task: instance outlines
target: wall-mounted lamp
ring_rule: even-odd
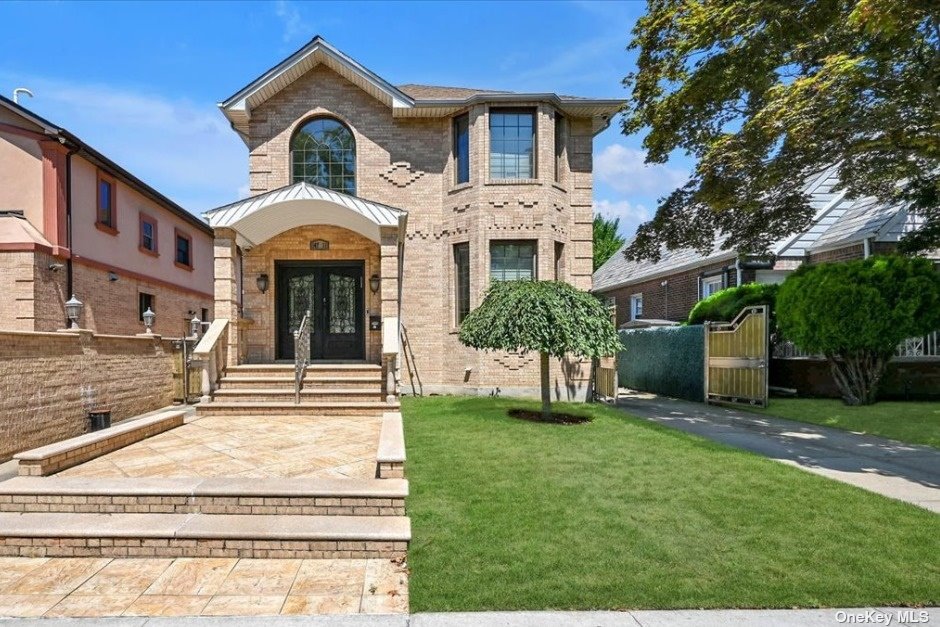
[[[377,274],[373,274],[369,280],[369,285],[372,293],[374,294],[378,292],[380,287],[380,278]]]
[[[198,337],[202,329],[202,321],[195,315],[190,322],[190,336],[194,338]]]
[[[118,276],[115,272],[111,271],[108,274],[108,278],[109,282],[114,282],[118,281],[119,277]]]
[[[65,305],[66,315],[70,322],[70,329],[79,329],[79,320],[83,306],[83,303],[77,299],[75,295],[73,294],[70,300],[66,301]]]
[[[256,280],[256,284],[260,292],[263,294],[266,292],[269,286],[269,276],[265,273],[263,273],[258,276]]]
[[[146,311],[142,314],[143,321],[148,335],[153,333],[152,328],[155,322],[156,316],[155,311],[154,313],[149,306]]]

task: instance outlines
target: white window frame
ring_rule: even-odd
[[[630,319],[635,320],[640,319],[643,315],[643,294],[641,293],[630,295]]]
[[[712,294],[725,288],[725,278],[724,273],[720,275],[704,276],[700,279],[700,299],[704,299]],[[717,285],[717,289],[711,293],[707,293],[707,286],[714,286]]]

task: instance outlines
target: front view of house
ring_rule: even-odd
[[[479,304],[490,281],[528,278],[566,281],[583,290],[592,287],[592,141],[622,106],[622,101],[576,98],[547,93],[525,93],[417,85],[394,86],[318,37],[219,105],[249,149],[250,197],[206,213],[215,238],[215,316],[234,323],[228,337],[229,365],[270,363],[295,359],[295,332],[309,311],[309,356],[312,361],[381,363],[403,393],[467,393],[536,394],[538,383],[538,355],[475,351],[459,344],[457,333],[462,317]],[[589,364],[571,359],[553,364],[552,385],[556,399],[583,398],[590,374]]]

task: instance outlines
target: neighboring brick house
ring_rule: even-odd
[[[615,313],[617,326],[636,320],[683,321],[698,301],[721,289],[749,282],[780,283],[801,264],[862,259],[870,255],[893,251],[902,234],[917,227],[916,219],[901,207],[884,204],[872,198],[850,199],[839,189],[835,168],[830,168],[808,181],[806,189],[811,205],[816,212],[810,226],[802,232],[783,239],[773,246],[771,259],[756,258],[740,251],[721,249],[723,239],[716,239],[711,253],[705,256],[691,249],[665,251],[658,263],[628,261],[620,250],[593,274],[593,291],[606,299]]]
[[[84,305],[80,326],[101,333],[131,335],[144,331],[141,314],[149,306],[157,315],[155,333],[181,336],[193,316],[206,316],[212,306],[212,232],[206,224],[67,131],[6,98],[0,97],[0,308],[0,331],[52,331],[66,327],[65,302],[74,294]]]
[[[417,85],[394,86],[318,37],[219,105],[249,149],[250,197],[205,214],[215,231],[216,316],[236,323],[237,333],[228,333],[229,365],[294,359],[293,333],[308,309],[312,312],[311,359],[327,361],[348,360],[387,364],[406,393],[536,394],[539,383],[537,355],[478,351],[461,346],[456,333],[462,317],[479,303],[491,280],[517,278],[560,279],[586,290],[591,288],[592,232],[592,140],[623,106],[623,101],[576,98],[547,93],[519,93]],[[585,397],[590,365],[572,359],[553,363],[552,392],[558,398]]]

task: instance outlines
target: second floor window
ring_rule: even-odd
[[[490,241],[490,254],[491,280],[509,280],[536,279],[536,241]]]
[[[535,161],[534,152],[535,140],[534,111],[527,109],[491,109],[489,114],[490,136],[490,179],[531,179],[535,177]]]
[[[301,126],[291,141],[292,184],[302,181],[315,185],[351,195],[356,193],[355,169],[356,165],[355,140],[352,131],[340,121],[332,118],[324,117],[314,119]]]
[[[99,172],[97,182],[97,211],[96,220],[97,224],[111,230],[116,229],[114,180],[104,174]]]
[[[142,250],[152,253],[157,253],[157,232],[156,221],[149,216],[141,213],[140,220],[140,240],[139,245]]]
[[[183,267],[188,269],[192,269],[192,242],[191,237],[181,232],[177,231],[175,237],[176,241],[175,258],[175,262],[177,266]]]
[[[469,114],[464,114],[454,118],[453,131],[453,137],[454,143],[453,147],[455,176],[455,184],[469,183]]]

